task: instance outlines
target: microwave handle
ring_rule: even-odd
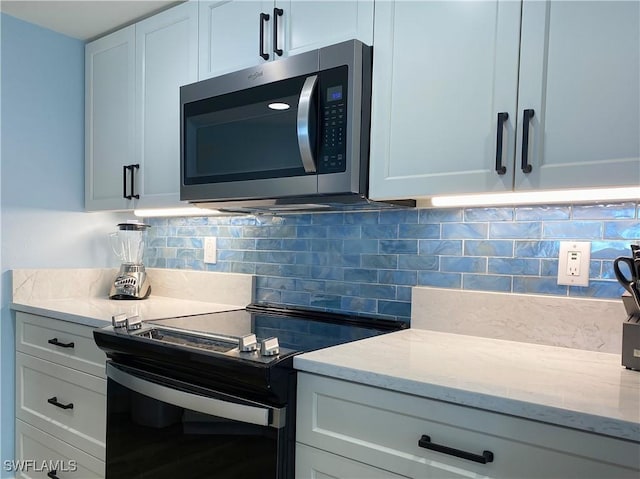
[[[307,78],[304,83],[301,92],[298,104],[297,121],[297,128],[298,144],[304,169],[308,173],[316,173],[316,165],[310,139],[310,113],[312,97],[317,83],[318,75],[314,75]]]

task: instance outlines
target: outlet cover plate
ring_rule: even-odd
[[[204,237],[204,262],[210,264],[216,264],[217,260],[217,242],[216,237]]]
[[[560,285],[581,286],[585,287],[589,285],[590,254],[591,250],[591,242],[567,241],[561,241],[559,251],[558,273],[557,284]]]

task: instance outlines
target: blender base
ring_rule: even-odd
[[[121,265],[120,270],[111,287],[109,298],[116,300],[138,300],[145,299],[151,294],[151,287],[143,264],[125,263]]]

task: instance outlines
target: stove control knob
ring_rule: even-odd
[[[279,354],[279,343],[277,337],[274,337],[263,340],[261,344],[261,356],[273,356]]]
[[[125,313],[121,313],[112,316],[112,324],[113,328],[124,328],[126,323],[127,318]]]
[[[255,334],[249,334],[239,338],[239,350],[243,352],[249,352],[256,351],[258,347],[257,340]]]
[[[126,318],[126,327],[127,331],[133,331],[141,328],[142,326],[142,319],[137,315],[129,317]]]

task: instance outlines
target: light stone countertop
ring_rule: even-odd
[[[147,268],[152,287],[151,295],[145,300],[108,300],[109,289],[117,270],[113,269],[25,269],[12,271],[12,288],[13,294],[11,308],[15,310],[96,327],[106,326],[111,323],[111,317],[116,314],[139,315],[142,320],[150,320],[199,315],[243,308],[252,302],[256,279],[251,275]]]
[[[415,395],[615,437],[640,442],[640,372],[628,370],[621,366],[620,355],[614,354],[416,329],[410,329],[303,354],[294,358],[294,366],[299,370]]]

